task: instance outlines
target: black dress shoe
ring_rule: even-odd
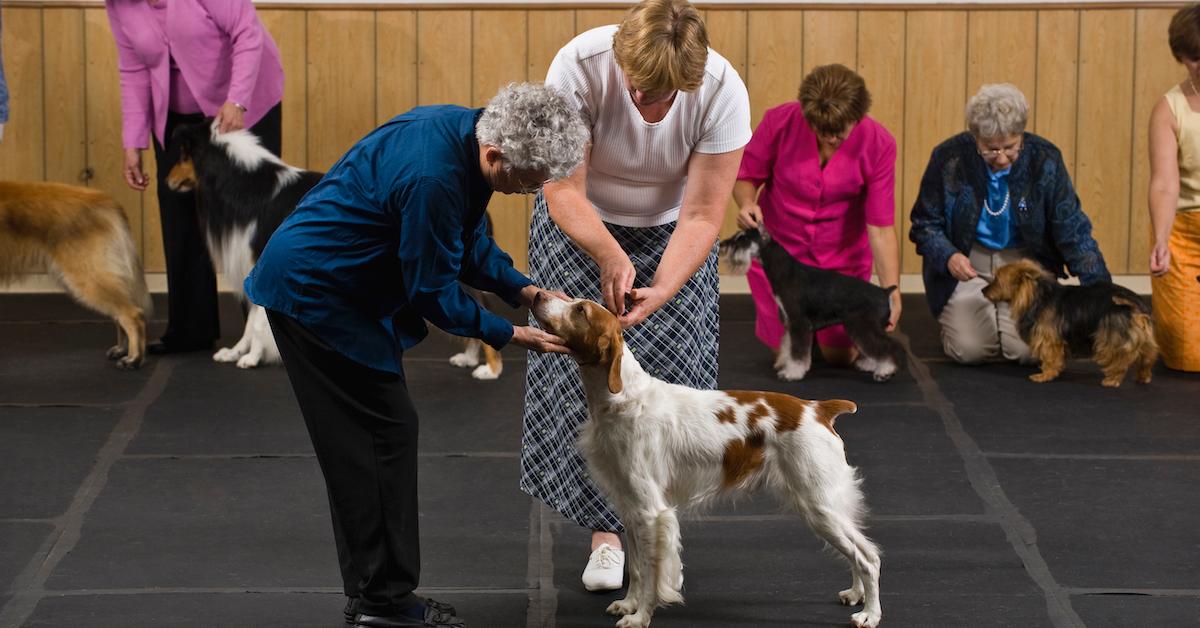
[[[354,625],[356,616],[359,614],[361,605],[361,597],[348,597],[346,605],[344,609],[344,620],[346,624]],[[457,611],[452,605],[434,600],[430,598],[421,598],[424,605],[445,614],[452,615],[456,615]]]
[[[160,355],[198,351],[212,351],[215,343],[211,342],[205,343],[170,343],[162,341],[147,343],[146,349],[147,353],[155,355]]]
[[[407,615],[381,616],[375,616],[361,613],[356,616],[355,621],[356,628],[398,628],[421,627],[435,627],[466,628],[463,620],[450,613],[446,613],[428,605],[425,608],[423,619],[417,619]]]

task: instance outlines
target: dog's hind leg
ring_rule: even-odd
[[[861,601],[863,605],[863,610],[851,616],[852,624],[859,628],[873,628],[879,625],[881,617],[881,608],[879,600],[879,580],[881,561],[877,548],[844,513],[838,512],[833,505],[823,504],[806,509],[805,514],[814,533],[843,555],[848,561],[852,574],[852,584],[850,589],[839,592],[839,597],[844,604],[854,605]]]
[[[121,330],[118,334],[118,344],[108,350],[106,355],[111,359],[115,359],[117,367],[124,370],[137,369],[142,364],[144,344],[144,310],[131,299],[130,280],[117,274],[107,265],[92,266],[96,257],[105,253],[85,254],[91,246],[106,246],[105,242],[84,242],[74,256],[65,251],[52,251],[53,267],[61,277],[63,284],[73,296],[86,306],[113,319]],[[126,337],[126,343],[122,349],[121,336],[122,332]]]
[[[1152,376],[1152,369],[1158,358],[1158,349],[1150,318],[1143,314],[1134,314],[1130,327],[1131,335],[1135,340],[1138,352],[1137,367],[1135,381],[1143,384],[1150,383]]]
[[[120,335],[124,336],[124,346],[125,354],[117,358],[117,367],[127,370],[138,369],[144,360],[146,340],[145,335],[145,329],[146,323],[143,311],[139,308],[131,306],[123,309],[117,316],[117,323],[121,330]]]
[[[485,360],[484,364],[481,364],[472,371],[472,377],[481,380],[493,380],[498,378],[503,370],[503,364],[500,352],[485,343],[481,341],[477,341],[482,348]]]
[[[856,368],[872,373],[875,381],[881,382],[889,380],[904,362],[904,352],[902,346],[888,335],[876,322],[868,318],[856,318],[845,320],[844,327],[861,354],[855,364]]]
[[[106,356],[109,360],[116,360],[127,355],[129,351],[129,341],[128,337],[120,323],[114,321],[117,333],[117,337],[116,344],[107,351]]]

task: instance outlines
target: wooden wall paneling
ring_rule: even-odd
[[[88,166],[95,172],[89,186],[104,190],[121,203],[128,217],[135,241],[140,243],[144,269],[148,272],[161,272],[166,268],[162,253],[160,225],[157,205],[152,130],[147,140],[147,149],[142,152],[143,169],[150,176],[151,184],[144,193],[133,190],[125,184],[122,173],[123,166],[122,117],[117,52],[105,9],[84,9],[84,31],[86,55],[86,112]]]
[[[463,10],[448,11],[436,10],[423,10],[418,12],[418,105],[450,103],[464,105],[471,103],[472,75],[470,70],[472,59],[471,12]]]
[[[375,11],[318,10],[309,12],[306,25],[308,46],[306,59],[307,67],[307,154],[309,167],[316,170],[326,170],[356,142],[374,128],[377,117],[375,99],[370,96],[376,85],[376,50]]]
[[[747,86],[749,90],[752,113],[752,122],[756,127],[766,109],[795,99],[803,71],[803,12],[798,10],[766,10],[750,12],[748,20],[748,53]]]
[[[596,27],[614,24],[619,24],[627,11],[623,9],[581,9],[576,11],[576,35]]]
[[[48,180],[80,185],[86,185],[85,172],[87,165],[86,142],[86,108],[83,76],[86,71],[83,12],[79,9],[48,8],[43,10],[43,36],[54,44],[44,46],[45,88],[45,176]]]
[[[967,17],[965,11],[913,11],[907,15],[906,31],[904,191],[904,206],[911,208],[918,194],[919,184],[932,150],[936,145],[964,129],[963,114],[966,97]],[[902,242],[902,271],[910,273],[921,272],[921,260],[916,254],[914,245],[905,238]],[[907,233],[912,224],[906,211],[904,215],[903,233]]]
[[[39,181],[45,179],[45,137],[42,8],[3,8],[4,33],[3,58],[9,94],[9,120],[5,127],[4,141],[0,145],[0,179]]]
[[[1023,92],[1031,107],[1036,107],[1037,83],[1037,51],[1036,42],[1030,42],[1031,34],[1037,33],[1037,13],[1033,11],[982,10],[969,12],[968,41],[968,68],[967,97],[977,92],[981,85],[991,83],[1012,83]]]
[[[1137,11],[1134,86],[1132,177],[1130,216],[1128,272],[1141,274],[1149,272],[1149,256],[1152,240],[1148,206],[1149,170],[1148,133],[1150,112],[1168,90],[1186,76],[1186,71],[1172,56],[1167,41],[1167,28],[1176,9],[1143,9]]]
[[[1133,107],[1135,12],[1131,10],[1084,11],[1080,31],[1079,93],[1076,172],[1074,181],[1084,210],[1092,220],[1094,236],[1099,244],[1110,271],[1115,274],[1127,273],[1128,261],[1129,206],[1131,183],[1132,127]]]
[[[904,216],[909,214],[910,206],[904,204],[905,156],[905,14],[901,11],[861,11],[857,22],[858,32],[857,71],[863,78],[872,97],[872,106],[869,115],[885,126],[892,134],[897,144],[895,199],[895,225],[903,256],[903,243],[908,242]]]
[[[706,29],[708,33],[711,47],[728,60],[744,81],[747,76],[748,47],[747,42],[747,11],[710,10],[705,12]],[[736,221],[737,206],[730,197],[720,233],[722,238],[732,235],[737,229]]]
[[[377,114],[376,125],[381,124],[418,105],[418,43],[420,37],[417,32],[417,11],[380,10],[376,13],[377,35],[377,63],[376,102]]]
[[[502,87],[511,82],[525,81],[528,70],[527,45],[527,16],[525,11],[475,11],[472,16],[474,37],[472,69],[473,82],[472,89],[474,106],[485,106],[488,100]],[[494,236],[498,245],[512,256],[515,265],[521,269],[527,269],[528,215],[528,195],[509,195],[496,193],[492,196],[488,211],[494,227]]]
[[[258,15],[279,49],[285,77],[282,107],[282,159],[289,164],[304,168],[308,168],[307,141],[307,47],[306,10],[293,10],[258,9]]]
[[[527,81],[544,81],[550,65],[558,51],[576,35],[575,24],[575,12],[568,10],[529,10],[527,20]]]
[[[1078,96],[1079,11],[1071,10],[1038,11],[1036,100],[1032,114],[1032,131],[1054,143],[1061,151],[1068,170],[1074,175],[1075,169],[1076,139],[1077,128],[1076,123]]]
[[[858,44],[858,12],[845,10],[807,10],[803,16],[803,74],[807,75],[816,66],[839,63],[853,69],[857,66]]]

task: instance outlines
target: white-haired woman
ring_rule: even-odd
[[[512,267],[511,259],[487,234],[486,207],[492,193],[529,193],[546,181],[564,178],[581,163],[588,134],[576,109],[561,93],[543,86],[525,84],[506,87],[482,110],[445,105],[416,108],[387,122],[354,145],[275,232],[245,284],[247,297],[265,308],[326,481],[347,604],[346,617],[360,626],[461,626],[451,607],[415,596],[419,573],[417,490],[417,418],[401,370],[401,354],[426,336],[426,320],[455,335],[478,338],[497,348],[512,342],[535,351],[567,352],[560,339],[534,327],[516,326],[480,307],[460,286],[460,282],[498,295],[513,305],[530,304],[541,289]]]
[[[910,236],[922,258],[927,302],[940,324],[944,352],[957,362],[970,364],[1000,360],[1031,360],[1029,348],[1021,339],[1004,303],[995,305],[981,294],[995,269],[1019,258],[1031,258],[1062,277],[1064,266],[1084,284],[1111,279],[1098,246],[1091,233],[1091,223],[1082,210],[1059,149],[1045,139],[1025,131],[1029,107],[1022,93],[1012,84],[984,85],[966,104],[967,131],[950,138],[934,149],[912,211]]]
[[[535,201],[530,238],[530,274],[544,286],[599,301],[620,317],[628,345],[651,374],[670,382],[698,388],[714,388],[717,382],[718,321],[716,241],[744,147],[751,137],[749,100],[745,85],[729,62],[710,49],[702,15],[685,0],[645,0],[629,10],[621,24],[599,27],[579,35],[560,50],[550,66],[546,82],[569,93],[590,128],[592,144],[584,167],[562,182],[547,185]],[[585,398],[574,363],[561,356],[533,355],[528,369],[520,487],[593,533],[589,560],[582,577],[585,588],[595,591],[620,589],[624,558],[618,533],[624,529],[618,516],[591,481],[574,444],[579,426],[586,420]]]

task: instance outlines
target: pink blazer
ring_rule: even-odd
[[[173,56],[182,76],[206,115],[213,116],[227,100],[246,107],[245,126],[251,127],[282,99],[284,78],[279,52],[273,40],[261,23],[250,0],[167,0],[165,33],[147,0],[104,0],[118,49],[123,119],[123,146],[127,148],[147,148],[151,128],[159,142],[163,144],[170,92],[170,57]]]

